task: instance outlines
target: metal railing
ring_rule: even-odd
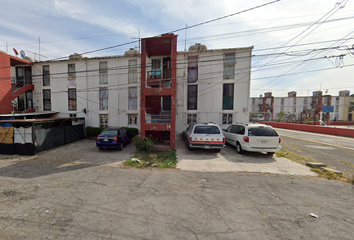
[[[145,123],[171,123],[171,114],[146,114],[145,117]]]

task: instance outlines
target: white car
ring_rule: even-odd
[[[220,128],[217,124],[213,123],[191,123],[188,127],[183,133],[183,138],[190,152],[193,148],[214,149],[218,153],[225,145],[225,138]]]
[[[281,147],[281,139],[278,133],[271,126],[264,124],[253,124],[239,123],[235,123],[230,125],[227,129],[223,129],[223,133],[225,137],[227,143],[236,147],[237,153],[241,154],[245,151],[258,152],[267,152],[267,154],[272,155],[276,152],[280,151]]]

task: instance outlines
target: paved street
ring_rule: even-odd
[[[292,152],[309,157],[317,161],[322,162],[341,171],[350,175],[354,175],[354,139],[352,138],[335,136],[321,134],[311,133],[289,130],[281,129],[277,129],[282,138],[283,148]]]
[[[150,169],[121,168],[120,163],[131,156],[135,149],[133,145],[126,146],[122,151],[99,151],[92,140],[85,140],[40,153],[31,159],[0,159],[0,239],[155,239],[312,239],[351,239],[354,228],[354,214],[353,203],[354,189],[352,185],[313,177],[285,174],[251,173],[244,170],[238,173],[232,169],[222,172],[184,171],[173,169],[162,170]],[[216,157],[221,159],[220,163],[236,166],[243,163],[261,168],[279,161],[263,154],[246,154],[239,157],[233,147],[228,147],[219,154],[194,151],[190,155],[182,149],[177,152],[181,156],[196,156],[195,162],[207,162]],[[319,218],[310,217],[311,212]]]
[[[93,159],[87,159],[83,167],[66,168],[65,171],[58,171],[59,166],[48,159],[46,167],[40,168],[40,163],[35,160],[23,161],[19,170],[13,169],[9,174],[2,166],[18,165],[18,161],[1,161],[0,185],[0,239],[157,239],[313,239],[351,239],[354,228],[354,211],[352,207],[354,190],[351,185],[328,180],[280,175],[269,175],[242,173],[208,173],[173,170],[123,169],[102,160],[100,165]],[[310,217],[311,213],[318,214],[318,218]],[[46,159],[42,154],[41,159]]]

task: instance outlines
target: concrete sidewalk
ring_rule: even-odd
[[[190,151],[186,148],[185,143],[181,141],[176,142],[177,157],[178,161],[177,168],[184,171],[207,172],[242,172],[261,173],[280,174],[306,176],[317,176],[317,174],[313,172],[307,167],[296,163],[286,158],[279,158],[275,156],[270,156],[263,153],[255,153],[247,152],[242,155],[237,154],[236,149],[228,144],[219,154],[211,150],[197,149]]]

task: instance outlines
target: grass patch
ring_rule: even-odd
[[[176,150],[153,150],[155,151],[149,153],[147,152],[138,152],[134,154],[133,158],[137,158],[140,162],[136,161],[132,161],[131,159],[126,160],[124,164],[126,166],[133,166],[139,168],[153,167],[162,168],[176,168],[177,163]]]
[[[304,165],[306,165],[306,162],[319,162],[309,157],[303,156],[289,151],[282,149],[278,152],[276,152],[276,154],[278,157],[282,157],[287,158],[297,163]]]
[[[341,160],[337,161],[346,165],[354,168],[354,164],[343,160]]]
[[[335,173],[324,169],[310,168],[311,170],[319,175],[319,177],[324,178],[331,180],[335,180],[349,183],[353,185],[354,185],[354,175],[350,176],[344,173],[343,175],[339,175]],[[312,158],[296,154],[287,150],[283,149],[280,150],[282,151],[276,152],[276,156],[287,158],[295,162],[306,166],[306,162],[312,162],[317,163],[319,162],[312,159]],[[341,163],[354,167],[354,164],[352,164],[348,162],[340,160]]]

